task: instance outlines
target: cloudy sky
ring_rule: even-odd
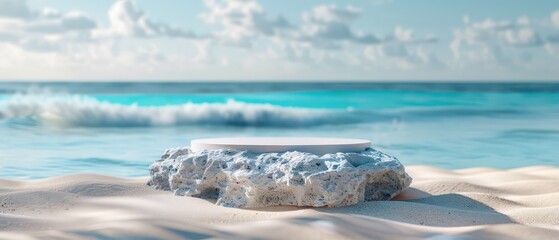
[[[199,1],[171,0],[0,0],[0,79],[5,80],[309,80],[437,80],[441,81],[462,80],[559,80],[559,0],[519,1],[513,0],[471,1],[364,0],[356,1],[283,0],[270,1],[232,0],[228,1],[212,0]]]

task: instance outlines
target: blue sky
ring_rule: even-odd
[[[0,0],[0,79],[5,80],[206,80],[353,80],[396,81],[400,80],[465,81],[559,80],[559,2],[550,0],[528,1],[499,0],[489,1],[414,1],[410,0],[310,1],[285,0],[281,1],[219,0],[194,1],[174,0],[161,1],[143,0]]]

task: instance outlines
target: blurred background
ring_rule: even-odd
[[[432,1],[428,4],[407,0],[325,1],[281,1],[219,0],[191,1],[104,0],[90,1],[0,0],[0,178],[38,178],[86,172],[135,177],[148,175],[148,167],[166,148],[187,146],[193,138],[232,136],[326,136],[370,139],[375,148],[397,157],[406,165],[428,165],[452,169],[472,167],[513,168],[534,165],[558,165],[559,111],[559,3],[555,1],[470,1],[464,2]]]

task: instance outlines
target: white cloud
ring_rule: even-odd
[[[525,26],[529,25],[531,21],[530,20],[527,16],[522,16],[517,19],[517,24],[521,26]]]
[[[364,53],[365,58],[371,63],[386,69],[411,70],[419,68],[426,68],[433,69],[442,67],[443,65],[436,56],[426,49],[425,48],[416,46],[412,47],[399,43],[376,45],[366,47]]]
[[[533,28],[530,24],[529,17],[523,16],[514,21],[500,21],[498,22],[491,19],[487,19],[481,22],[471,24],[462,31],[468,42],[472,43],[475,42],[482,42],[495,41],[510,45],[521,46],[537,46],[543,44],[541,37]]]
[[[394,32],[382,38],[377,37],[373,34],[354,29],[353,24],[362,14],[362,10],[352,6],[341,7],[334,5],[319,5],[302,14],[302,21],[299,25],[280,17],[274,18],[269,16],[258,2],[250,0],[235,0],[231,1],[215,0],[205,0],[209,12],[201,14],[201,18],[207,23],[222,26],[217,32],[211,34],[211,41],[205,44],[197,59],[211,59],[206,52],[217,45],[241,47],[258,54],[258,59],[264,59],[266,55],[268,59],[281,60],[286,62],[317,67],[333,66],[340,68],[347,66],[369,67],[373,63],[363,55],[364,48],[370,45],[382,45],[386,48],[393,48],[397,45],[406,50],[407,56],[398,58],[410,65],[419,66],[434,59],[430,54],[424,53],[428,50],[418,50],[421,44],[436,42],[437,38],[431,35],[420,37],[415,36],[412,30],[399,27],[395,28]],[[259,42],[258,49],[249,49],[256,48],[254,42]]]
[[[30,9],[25,1],[0,0],[0,42],[7,42],[28,51],[45,52],[57,52],[61,51],[74,42],[90,40],[90,32],[97,27],[97,22],[82,13],[74,11],[72,12],[62,13],[55,9],[47,8],[37,11]]]
[[[314,7],[311,11],[303,14],[303,23],[301,27],[300,34],[301,38],[307,40],[315,42],[319,44],[328,46],[332,44],[332,41],[348,41],[356,43],[369,44],[375,44],[381,42],[378,38],[372,34],[358,34],[352,29],[351,24],[360,16],[362,11],[359,9],[351,6],[343,7],[339,7],[335,5],[320,5]]]
[[[87,77],[109,76],[113,79],[154,76],[196,76],[201,78],[212,76],[245,78],[254,72],[261,74],[273,72],[277,76],[301,76],[296,71],[306,71],[305,76],[316,76],[327,70],[332,77],[356,73],[364,69],[413,69],[427,66],[436,60],[424,44],[435,42],[435,36],[416,36],[411,29],[396,27],[393,32],[378,38],[371,29],[357,29],[353,24],[363,14],[363,10],[350,6],[322,5],[316,6],[301,14],[301,19],[286,19],[281,16],[270,16],[258,2],[253,0],[206,0],[207,12],[200,15],[202,23],[217,26],[217,30],[209,27],[210,31],[196,34],[154,19],[133,0],[115,0],[108,9],[108,25],[89,17],[85,13],[74,11],[62,11],[52,8],[31,9],[24,1],[0,0],[0,47],[4,59],[0,61],[0,77],[16,73],[17,67],[33,67],[36,71],[19,74],[28,77],[38,76],[42,77],[83,75]],[[170,52],[167,43],[179,46],[175,51]],[[252,69],[245,74],[238,69]],[[184,42],[180,39],[193,39]]]
[[[515,20],[496,21],[490,18],[480,22],[465,22],[465,27],[454,30],[454,38],[449,46],[453,53],[455,61],[458,65],[469,64],[495,63],[507,66],[520,66],[532,60],[530,49],[542,47],[546,44],[546,40],[532,23],[528,17],[523,16]]]
[[[366,44],[344,41],[345,43],[337,44],[335,48],[326,48],[322,45],[317,47],[316,42],[289,40],[283,39],[277,42],[278,48],[271,47],[268,51],[273,58],[284,59],[290,62],[313,66],[319,69],[323,67],[336,69],[349,68],[358,68],[355,70],[374,69],[391,69],[408,70],[420,68],[427,68],[432,69],[443,65],[433,53],[431,47],[424,44],[423,38],[418,38],[411,34],[411,30],[407,30],[397,27],[391,35],[374,44]],[[333,44],[336,40],[331,40],[327,43]]]
[[[555,33],[549,35],[546,40],[547,40],[545,47],[546,51],[551,55],[557,57],[559,57],[559,33],[555,32]],[[557,10],[551,14],[551,21],[552,25],[556,28],[559,28],[559,10]]]
[[[528,28],[522,28],[515,31],[514,30],[510,30],[503,33],[503,36],[504,40],[507,44],[519,46],[541,46],[543,43],[543,41],[539,35],[534,29]]]
[[[163,36],[168,37],[191,38],[195,38],[194,33],[170,26],[166,23],[162,23],[151,20],[141,8],[134,1],[128,0],[117,0],[111,7],[108,12],[110,27],[109,31],[111,34],[138,37],[158,37]]]
[[[54,34],[74,31],[91,30],[97,26],[96,22],[81,12],[69,12],[65,14],[60,13],[58,10],[50,8],[45,8],[39,11],[33,11],[27,6],[27,2],[23,0],[0,0],[0,31],[7,32],[18,33],[24,37],[25,34],[31,32],[38,32]]]
[[[201,14],[201,18],[207,23],[222,26],[219,30],[211,34],[214,43],[230,46],[237,46],[245,48],[250,48],[254,46],[254,42],[264,38],[262,45],[280,45],[273,51],[276,55],[283,49],[288,52],[278,55],[284,55],[285,59],[294,60],[293,56],[305,56],[304,59],[312,59],[319,60],[324,58],[318,57],[311,58],[308,56],[323,56],[331,54],[317,54],[318,50],[313,50],[314,54],[300,54],[311,51],[301,49],[317,48],[324,50],[335,50],[340,49],[349,44],[367,45],[372,44],[382,44],[390,42],[398,42],[407,44],[418,43],[429,43],[437,41],[434,36],[416,37],[410,29],[396,28],[394,33],[381,39],[373,34],[357,30],[352,27],[355,20],[361,16],[362,10],[352,6],[341,7],[334,5],[320,5],[313,7],[310,11],[302,13],[302,21],[299,26],[281,16],[274,18],[269,16],[258,2],[250,0],[235,0],[231,1],[217,0],[205,0],[209,12]]]
[[[552,23],[555,27],[559,28],[559,10],[556,10],[556,11],[552,13],[551,18]]]
[[[362,14],[362,10],[352,6],[340,7],[333,5],[320,5],[314,7],[311,11],[303,14],[303,22],[298,34],[301,40],[312,42],[318,47],[329,48],[335,49],[340,47],[338,43],[343,42],[354,44],[372,45],[393,43],[408,44],[433,43],[437,41],[436,37],[432,35],[422,36],[419,37],[413,34],[413,30],[404,28],[397,26],[393,32],[385,37],[378,37],[377,35],[354,29],[353,24]]]
[[[434,43],[438,41],[437,37],[433,35],[419,36],[414,35],[412,29],[406,29],[402,27],[398,26],[397,26],[394,31],[393,35],[390,36],[386,38],[384,42],[394,42],[410,44],[411,43]]]
[[[263,36],[268,37],[275,36],[282,31],[291,27],[290,23],[282,17],[274,19],[270,19],[260,5],[256,1],[248,0],[204,0],[205,4],[209,8],[209,12],[203,13],[199,16],[207,23],[221,26],[220,30],[213,34],[214,39],[223,44],[245,47],[251,47],[254,38]]]
[[[362,14],[362,10],[352,6],[340,7],[333,5],[320,5],[314,7],[310,13],[304,13],[304,19],[311,22],[324,22],[322,23],[339,22],[350,23],[356,19]]]
[[[39,10],[30,9],[25,1],[0,0],[0,42],[8,42],[29,51],[46,52],[55,52],[63,54],[75,46],[84,43],[88,44],[93,43],[100,44],[104,41],[110,41],[116,36],[126,36],[143,38],[152,37],[191,38],[196,37],[193,33],[158,22],[149,19],[143,10],[139,8],[135,2],[127,0],[117,0],[108,11],[110,28],[103,28],[98,25],[97,21],[78,11],[62,12],[56,9],[47,7]]]
[[[70,12],[61,16],[53,10],[52,10],[45,13],[38,19],[34,21],[30,21],[26,24],[25,29],[30,32],[51,33],[61,33],[73,31],[84,31],[91,30],[97,27],[97,23],[93,20],[86,16],[82,13],[78,12]]]

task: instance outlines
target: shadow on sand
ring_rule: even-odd
[[[463,195],[457,194],[453,194],[432,195],[428,193],[412,187],[407,189],[395,197],[390,201],[372,201],[344,207],[330,208],[325,207],[321,208],[308,208],[287,206],[275,207],[264,209],[254,209],[252,210],[277,212],[292,211],[307,209],[321,213],[351,215],[358,215],[367,218],[373,218],[382,219],[404,223],[430,226],[437,227],[451,227],[470,226],[490,224],[501,224],[514,223],[514,220],[483,203]]]
[[[475,238],[476,234],[489,237],[492,233],[474,227],[478,225],[504,225],[514,223],[512,219],[481,202],[460,194],[452,194],[433,195],[415,188],[409,188],[391,201],[374,201],[361,203],[351,206],[335,208],[306,208],[285,206],[262,209],[248,209],[239,211],[284,212],[304,211],[304,213],[261,221],[248,221],[234,226],[243,226],[237,230],[230,228],[220,229],[193,223],[186,225],[175,222],[154,221],[152,226],[155,230],[187,239],[223,238],[234,239],[240,238],[259,239],[263,236],[281,236],[287,232],[298,232],[303,236],[311,236],[319,233],[334,238],[365,239],[375,236],[379,239],[422,239],[426,238],[447,239],[466,239]],[[141,235],[135,236],[125,233],[106,231],[82,231],[72,233],[78,236],[99,239],[110,239],[116,236],[134,237],[140,239]],[[412,225],[435,227],[473,227],[467,231],[453,235],[442,235],[433,229],[429,230],[417,228]],[[245,230],[259,228],[264,235],[255,236]]]

